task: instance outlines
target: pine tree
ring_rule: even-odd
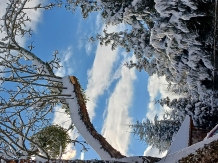
[[[211,38],[212,38],[210,34],[202,33],[203,29],[206,29],[205,23],[202,23],[206,20],[207,16],[210,23],[211,21],[211,14],[206,15],[207,11],[198,9],[203,7],[201,6],[204,4],[206,8],[211,4],[207,2],[202,2],[196,3],[196,1],[180,1],[157,0],[155,8],[156,8],[161,17],[159,17],[151,30],[151,44],[154,48],[154,51],[158,54],[154,54],[154,55],[159,63],[157,63],[157,67],[161,67],[158,69],[165,71],[157,71],[159,75],[172,74],[167,77],[169,83],[177,87],[174,91],[180,93],[188,93],[193,100],[198,100],[203,101],[208,104],[213,102],[209,101],[207,97],[211,94],[211,89],[205,89],[205,84],[210,85],[212,77],[211,73],[213,68],[212,63],[209,57],[211,54],[210,47],[207,46],[206,50],[203,48],[205,44],[210,45],[211,43]],[[201,37],[208,38],[207,41],[202,41]],[[164,67],[168,67],[168,69],[163,69]]]
[[[67,0],[67,4],[65,6],[66,9],[72,11],[73,13],[76,9],[76,8],[80,7],[81,9],[81,14],[82,14],[84,19],[86,19],[89,15],[90,13],[100,11],[102,10],[102,6],[98,1],[92,0]]]
[[[137,121],[136,124],[133,124],[129,126],[133,129],[133,134],[139,136],[140,140],[147,143],[149,145],[158,149],[160,153],[166,151],[169,147],[170,146],[173,135],[177,132],[180,126],[180,122],[174,120],[168,119],[158,120],[158,116],[156,115],[153,122],[148,119],[145,121],[141,122]]]
[[[119,46],[125,49],[127,53],[131,51],[129,50],[133,50],[135,55],[137,59],[140,59],[144,57],[148,58],[152,58],[153,49],[150,45],[150,32],[145,28],[141,24],[140,28],[133,28],[130,30],[128,30],[117,32],[108,33],[105,29],[103,32],[103,35],[97,35],[96,39],[99,40],[101,45],[105,45],[106,46],[110,44],[111,44],[111,49],[113,50]]]
[[[123,15],[125,15],[128,22],[129,17],[135,17],[135,19],[142,21],[144,23],[145,23],[149,30],[153,28],[156,18],[160,16],[155,8],[155,4],[154,0],[140,0],[133,6],[126,9],[126,13]]]
[[[206,104],[205,102],[198,100],[191,99],[190,97],[184,98],[186,97],[171,100],[167,97],[156,101],[156,103],[158,103],[162,106],[166,105],[167,106],[168,106],[170,110],[167,111],[164,115],[164,119],[170,119],[182,123],[186,115],[188,115],[192,117],[194,124],[195,127],[199,128],[208,129],[212,129],[218,122],[217,110],[211,108],[210,104]]]

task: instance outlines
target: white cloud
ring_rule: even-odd
[[[57,124],[67,129],[68,129],[71,124],[71,120],[70,115],[67,115],[61,107],[55,107],[55,112],[53,122],[53,124]],[[73,145],[74,144],[69,144],[67,147],[67,148],[65,152],[62,156],[62,159],[66,159],[68,160],[74,158],[76,155],[76,151]],[[69,133],[71,137],[71,139],[74,139],[78,137],[80,135],[76,132],[78,131],[74,129],[74,130]]]
[[[160,82],[164,82],[163,83],[165,82],[160,80],[163,78],[158,78],[156,74],[154,75],[150,77],[149,76],[148,83],[148,90],[150,97],[150,101],[148,105],[147,118],[151,119],[152,120],[156,114],[160,114],[159,110],[157,109],[157,105],[155,105],[154,101],[158,95],[158,94],[160,90],[160,89],[164,89],[160,87],[164,85],[160,84]],[[162,109],[161,111],[163,111]]]
[[[86,152],[82,151],[80,156],[80,160],[84,160],[85,153]]]
[[[97,47],[96,54],[92,69],[88,71],[88,83],[87,87],[86,92],[87,97],[89,97],[89,101],[87,103],[87,107],[91,121],[95,114],[95,108],[97,104],[98,97],[104,93],[104,92],[109,86],[112,81],[112,69],[114,64],[117,59],[117,55],[118,51],[117,49],[113,51],[112,51],[110,46],[102,46],[98,45]],[[108,26],[107,29],[108,32],[112,32],[124,29],[125,26],[122,24],[118,26]],[[101,28],[103,29],[106,27],[104,26]]]
[[[66,150],[64,154],[62,155],[62,159],[67,160],[69,160],[75,158],[76,154],[76,151],[72,146],[68,145]]]
[[[37,30],[37,24],[42,20],[41,17],[42,19],[42,14],[44,10],[43,9],[39,9],[36,11],[32,9],[31,10],[27,9],[29,10],[24,10],[31,19],[31,22],[27,22],[27,28],[31,27],[32,31],[33,29],[35,33]],[[27,3],[26,3],[25,7],[34,7],[43,2],[40,1],[42,0],[33,0],[35,1],[31,1]]]
[[[31,19],[31,22],[26,22],[26,29],[27,29],[31,28],[35,33],[37,30],[37,24],[42,20],[42,16],[43,10],[38,10],[36,11],[32,9],[31,10],[27,9],[29,10],[24,10],[24,12],[26,12],[28,17]],[[7,5],[8,0],[1,0],[0,5],[0,15],[1,19],[2,17],[5,13]],[[24,46],[26,42],[29,37],[30,36],[26,36],[24,37],[16,37],[16,41],[18,42],[20,46]],[[36,6],[40,3],[43,3],[39,0],[35,0],[33,1],[27,2],[25,6],[26,7],[32,7]],[[4,36],[1,32],[0,34],[0,38],[3,38]],[[0,24],[3,24],[3,21],[0,21]]]
[[[168,96],[170,99],[179,98],[180,96],[167,90],[168,84],[165,79],[165,77],[158,77],[156,74],[150,77],[149,76],[148,83],[148,90],[150,97],[150,101],[148,105],[148,110],[146,116],[148,118],[152,120],[156,114],[161,118],[165,111],[169,107],[158,107],[158,105],[155,105],[154,100],[158,98],[158,95],[161,95],[161,98],[164,98]]]
[[[146,150],[144,152],[144,156],[149,156],[161,158],[165,156],[167,152],[168,151],[161,153],[158,152],[160,151],[156,148],[152,148],[152,146],[148,146]]]
[[[2,18],[6,11],[7,4],[8,0],[2,0],[0,3],[0,18]],[[3,24],[3,21],[0,21],[0,24]]]
[[[112,51],[110,47],[108,45],[107,47],[98,45],[96,52],[96,54],[92,69],[88,71],[88,83],[87,87],[86,92],[87,97],[89,97],[89,101],[87,103],[87,108],[91,119],[95,116],[95,112],[94,109],[95,109],[98,97],[103,94],[104,90],[107,89],[110,83],[109,83],[111,76],[113,65],[117,58],[117,56],[118,50],[116,50]],[[114,31],[118,28],[116,27],[110,27],[109,26],[110,30]]]
[[[96,29],[99,30],[100,28],[102,23],[101,18],[101,13],[99,13],[96,18],[95,25],[96,25]]]
[[[133,82],[136,78],[134,69],[129,70],[128,68],[124,67],[123,66],[120,72],[121,72],[121,77],[114,90],[109,100],[107,110],[107,114],[104,123],[102,131],[102,134],[113,147],[118,150],[123,154],[127,155],[128,150],[128,146],[130,142],[130,134],[131,133],[127,132],[128,128],[127,124],[131,123],[133,121],[132,120],[129,116],[129,111],[128,111],[132,103],[133,87]]]
[[[167,86],[168,88],[168,84],[164,77],[158,77],[156,74],[148,78],[148,90],[150,97],[150,101],[148,105],[148,110],[146,116],[148,118],[151,120],[153,120],[155,115],[158,115],[160,119],[161,119],[165,111],[165,110],[170,109],[166,106],[162,107],[158,107],[158,105],[155,105],[154,100],[158,98],[158,95],[162,96],[159,98],[164,98],[168,96],[171,99],[177,98],[181,97],[181,96],[172,92],[168,91]],[[167,151],[163,153],[159,154],[159,153],[158,149],[154,148],[151,147],[153,146],[148,146],[146,150],[144,151],[144,155],[149,156],[158,157],[162,157],[166,155]]]
[[[38,10],[37,12],[34,10],[25,10],[23,11],[27,13],[26,14],[31,20],[31,22],[26,22],[26,29],[32,28],[31,29],[35,32],[37,29],[37,24],[41,21],[42,17],[43,10]],[[0,17],[1,19],[6,12],[7,4],[8,2],[9,4],[9,0],[1,0],[0,5]],[[28,41],[29,36],[19,37],[21,36],[16,36],[16,40],[18,44],[19,43],[20,46],[24,47],[24,44],[25,46],[27,39]],[[41,2],[40,0],[33,0],[35,1],[31,1],[27,3],[26,3],[25,7],[30,6],[35,6]],[[0,32],[0,40],[6,36],[6,32],[4,31],[2,32]],[[0,25],[3,25],[4,23],[4,21],[2,19],[0,22]],[[0,70],[1,69],[4,67],[0,66]]]
[[[70,128],[68,127],[72,124],[71,123],[70,115],[67,115],[61,107],[57,106],[54,108],[55,112],[53,122],[53,124],[57,124],[65,128]]]
[[[88,71],[88,83],[86,91],[87,96],[89,97],[89,101],[87,103],[87,107],[91,120],[95,115],[95,110],[97,103],[98,97],[103,94],[105,90],[109,87],[112,81],[121,77],[116,87],[109,100],[107,110],[106,117],[102,131],[103,136],[105,136],[108,142],[112,144],[113,147],[120,151],[124,154],[127,154],[128,148],[130,141],[130,133],[126,132],[125,125],[130,123],[131,119],[128,114],[128,110],[131,104],[131,99],[133,91],[132,85],[132,81],[136,78],[134,70],[130,70],[125,67],[123,67],[112,74],[112,69],[115,62],[118,58],[117,57],[118,50],[111,51],[111,47],[107,47],[98,45],[95,58],[92,69]],[[118,27],[107,27],[108,32],[113,32],[125,27],[122,25]],[[116,115],[116,119],[114,119],[114,115]]]
[[[60,52],[61,58],[61,62],[59,63],[62,67],[58,69],[55,73],[55,75],[63,77],[64,76],[68,75],[72,75],[73,71],[73,67],[72,62],[73,62],[72,57],[72,47],[70,46],[67,48],[68,49],[62,52]]]
[[[92,49],[92,43],[90,42],[88,42],[85,47],[87,55],[88,54],[89,55]]]

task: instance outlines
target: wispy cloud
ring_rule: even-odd
[[[89,55],[92,49],[92,43],[91,42],[87,42],[85,47],[87,55],[88,54]]]
[[[158,78],[156,74],[154,75],[150,77],[149,76],[148,82],[148,86],[147,86],[150,97],[150,101],[148,105],[148,110],[146,115],[147,117],[148,118],[152,120],[156,114],[160,115],[161,114],[165,111],[161,108],[156,106],[159,106],[154,104],[156,103],[154,102],[160,92],[160,90],[164,89],[162,83],[166,83],[165,82],[162,77],[160,78]]]
[[[148,118],[152,120],[153,119],[155,115],[157,115],[161,118],[165,111],[169,107],[161,107],[155,104],[154,100],[158,98],[159,97],[164,98],[168,96],[171,99],[177,98],[181,97],[181,96],[174,94],[176,93],[171,92],[167,89],[168,85],[167,80],[166,82],[165,77],[158,77],[156,74],[150,77],[149,76],[148,82],[148,86],[147,86],[150,97],[150,101],[148,105],[148,110],[146,116]]]
[[[110,79],[111,77],[113,65],[117,58],[117,56],[118,50],[114,50],[113,52],[109,46],[107,47],[98,45],[94,62],[92,67],[91,70],[88,71],[88,83],[86,91],[87,96],[89,97],[89,101],[87,103],[87,107],[91,120],[95,115],[95,108],[97,104],[97,100],[99,96],[103,94],[104,91],[108,88]],[[114,31],[118,28],[116,27],[109,27],[111,31],[112,30]]]
[[[113,147],[118,150],[123,154],[127,155],[128,153],[128,147],[130,143],[130,134],[131,133],[127,132],[128,128],[127,124],[132,123],[132,120],[129,115],[129,110],[132,103],[133,89],[133,82],[136,78],[135,71],[134,69],[130,69],[130,70],[126,67],[122,67],[120,73],[120,78],[109,100],[107,108],[107,112],[102,131],[102,134]]]
[[[62,67],[58,69],[55,73],[55,75],[63,77],[63,76],[70,75],[73,73],[73,66],[72,61],[73,63],[72,57],[73,53],[72,48],[70,45],[67,49],[67,50],[60,52],[61,62],[59,63]]]
[[[38,24],[42,19],[43,10],[36,10],[38,11],[32,10],[24,10],[24,12],[26,12],[28,16],[31,20],[31,22],[26,22],[26,29],[27,29],[31,28],[35,33],[37,30],[37,26]],[[5,14],[8,0],[1,0],[0,11],[0,17],[3,18],[1,17]],[[23,37],[16,37],[16,41],[18,42],[20,46],[24,46],[26,42],[29,37],[27,36]],[[35,1],[31,1],[27,3],[26,3],[25,7],[32,7],[36,6],[40,3],[42,2],[39,0],[33,0]],[[4,37],[4,36],[1,32],[0,34],[0,38]],[[3,21],[0,21],[0,24],[3,24]]]
[[[111,47],[107,47],[98,45],[95,58],[92,69],[88,71],[88,83],[86,93],[89,98],[87,105],[88,110],[91,120],[95,115],[95,109],[97,105],[97,101],[99,96],[103,94],[105,90],[109,87],[113,80],[120,79],[116,86],[109,100],[107,108],[106,116],[103,127],[102,133],[106,138],[116,149],[120,150],[123,154],[127,154],[128,150],[128,146],[130,142],[130,134],[125,130],[126,124],[128,124],[132,121],[129,115],[128,110],[131,105],[131,101],[133,92],[133,81],[136,77],[135,76],[135,70],[130,70],[125,67],[123,67],[115,72],[111,72],[115,63],[118,58],[118,50],[111,51]],[[107,27],[108,32],[112,32],[117,31],[124,28],[124,26],[117,27]],[[98,24],[98,21],[95,22]],[[113,116],[116,115],[116,118]]]
[[[90,37],[95,36],[97,31],[101,32],[102,24],[101,18],[101,14],[100,13],[95,17],[97,18],[92,18],[92,16],[88,17],[86,20],[86,27],[88,24],[89,28],[81,28],[83,27],[82,24],[84,23],[82,19],[79,20],[77,27],[77,32],[76,32],[79,38],[78,41],[77,48],[80,49],[83,47],[85,47],[86,54],[88,55],[90,54],[93,47],[93,42],[88,41]],[[95,19],[95,22],[92,21]]]
[[[42,15],[44,11],[43,9],[38,9],[37,11],[33,10],[25,10],[25,11],[30,18],[31,18],[31,22],[27,22],[27,28],[31,27],[31,28],[35,33],[37,30],[37,24],[42,21]],[[33,1],[29,1],[28,4],[27,2],[25,7],[34,7],[41,3],[43,3],[39,0],[35,0]]]
[[[91,36],[90,32],[89,35],[87,29],[83,31],[83,34],[82,32],[78,34],[79,38],[78,41],[77,48],[80,49],[83,47],[85,47],[86,54],[89,55],[91,52],[93,44],[93,42],[88,41]]]
[[[37,26],[42,20],[43,9],[42,11],[41,9],[36,11],[34,10],[24,10],[24,12],[26,12],[28,16],[31,20],[31,22],[26,22],[26,29],[27,29],[31,28],[34,32],[35,34],[37,31]],[[18,42],[20,46],[24,46],[26,42],[29,38],[29,36],[27,35],[24,37],[17,37],[17,42]],[[35,0],[33,1],[27,2],[25,6],[26,7],[32,7],[36,6],[40,3],[42,2],[39,0]]]
[[[101,13],[99,13],[96,18],[95,25],[96,25],[96,29],[99,30],[100,30],[100,28],[102,24],[101,17]]]
[[[148,118],[151,120],[153,120],[155,115],[158,115],[160,119],[161,119],[164,113],[167,109],[170,109],[167,106],[161,107],[155,104],[154,100],[158,98],[164,98],[168,96],[171,99],[177,98],[181,97],[178,95],[174,95],[176,94],[169,91],[168,92],[167,86],[168,88],[168,83],[166,82],[165,77],[158,77],[156,74],[148,78],[148,86],[147,86],[150,97],[150,101],[148,105],[148,108],[146,116]],[[160,154],[158,149],[154,148],[151,147],[153,146],[148,146],[146,150],[144,151],[144,155],[148,156],[161,157],[165,156],[166,154],[166,152]]]
[[[25,10],[26,13],[31,20],[31,24],[30,22],[26,22],[26,29],[28,29],[30,28],[34,30],[34,33],[37,29],[37,24],[41,21],[42,17],[43,10],[38,10],[37,12],[34,10]],[[9,1],[10,0],[1,0],[0,5],[0,18],[4,17],[3,16],[6,12],[7,4]],[[16,36],[16,40],[18,44],[19,43],[20,46],[24,47],[29,37],[27,36],[22,37],[18,36]],[[36,1],[31,1],[27,3],[25,7],[28,6],[35,6],[41,2],[40,0],[34,0]],[[6,35],[6,33],[4,32],[0,32],[0,39],[4,38]],[[4,25],[4,21],[2,19],[0,22],[0,25]],[[1,69],[4,67],[0,66],[0,70]]]

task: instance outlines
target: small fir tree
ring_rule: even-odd
[[[177,132],[180,126],[181,125],[179,121],[177,121],[169,119],[158,120],[158,116],[156,115],[153,122],[148,119],[145,121],[141,122],[137,121],[136,124],[133,124],[129,126],[133,129],[133,134],[139,136],[140,140],[147,143],[149,145],[158,149],[159,149],[160,154],[161,153],[167,150],[169,147],[170,146],[173,135]]]

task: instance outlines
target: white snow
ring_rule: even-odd
[[[134,0],[131,2],[132,6],[135,6],[139,0]]]
[[[204,147],[205,144],[208,144],[218,139],[218,135],[217,135],[213,136],[213,137],[197,143],[187,148],[185,148],[173,154],[169,155],[168,155],[160,161],[157,163],[175,163],[182,158],[188,156],[190,154],[195,154],[196,150],[197,150]]]
[[[41,157],[37,155],[37,156],[31,158],[37,162],[35,163],[43,163],[48,161],[48,160]]]
[[[187,115],[175,137],[174,140],[171,145],[168,151],[168,154],[166,155],[172,154],[180,150],[189,146],[189,142],[190,130],[190,117]]]
[[[134,163],[138,162],[136,163],[149,163],[150,161],[148,158],[147,160],[145,155],[145,157],[135,156],[129,156],[131,157],[127,157],[120,159],[115,160],[118,161],[127,162],[131,163],[130,162]]]
[[[203,139],[205,140],[211,137],[212,137],[217,134],[218,127],[218,123],[208,134],[207,132],[207,136]]]
[[[67,76],[62,78],[63,86],[68,88],[66,89],[64,89],[62,93],[65,94],[71,94],[72,99],[67,98],[66,101],[69,105],[70,109],[70,115],[72,122],[75,126],[79,132],[90,146],[98,153],[101,158],[101,159],[108,160],[113,160],[116,158],[112,158],[109,153],[102,148],[102,146],[98,140],[96,139],[90,134],[81,118],[80,114],[79,113],[80,108],[74,91],[74,86],[70,81],[69,76]]]

